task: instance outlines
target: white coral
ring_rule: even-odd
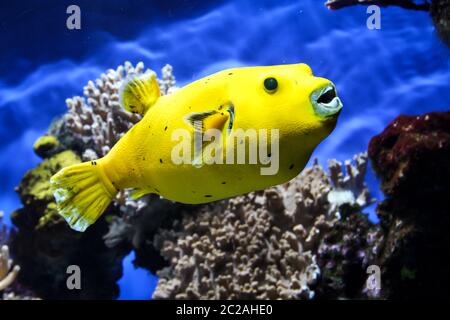
[[[344,204],[355,205],[355,204],[362,208],[366,207],[375,201],[370,195],[365,181],[365,177],[367,165],[367,151],[354,156],[352,161],[346,160],[343,167],[342,163],[334,159],[329,160],[328,165],[330,173],[330,177],[333,187],[331,191],[328,195],[328,201],[331,205],[331,210],[338,212],[338,208]]]
[[[14,282],[20,270],[20,267],[16,265],[14,267],[12,261],[9,257],[9,247],[5,245],[0,248],[0,291],[4,290]]]
[[[141,61],[134,67],[129,61],[124,64],[115,69],[111,69],[104,73],[99,78],[94,81],[89,81],[83,91],[84,97],[76,96],[65,101],[68,107],[68,112],[64,117],[65,128],[69,130],[72,138],[81,142],[86,148],[83,154],[83,160],[88,161],[95,157],[103,157],[121,137],[137,122],[141,119],[141,116],[127,112],[121,107],[119,93],[121,87],[125,79],[145,73],[150,73],[154,71],[145,68]],[[161,88],[161,94],[168,94],[174,90],[176,81],[170,65],[166,65],[162,70],[162,79],[158,80]]]

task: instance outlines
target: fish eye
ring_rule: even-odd
[[[264,87],[266,91],[267,92],[272,94],[273,93],[277,90],[278,84],[277,80],[275,78],[271,77],[264,79]]]

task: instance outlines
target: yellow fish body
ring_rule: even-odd
[[[119,191],[128,188],[134,188],[134,198],[150,193],[158,194],[168,199],[183,203],[196,204],[218,200],[283,183],[295,177],[303,169],[315,147],[334,129],[342,104],[337,96],[334,86],[329,80],[313,76],[310,68],[304,64],[237,68],[225,70],[196,81],[166,96],[161,96],[155,75],[148,74],[129,80],[123,87],[121,97],[124,108],[129,111],[145,114],[141,121],[126,133],[105,157],[95,161],[65,168],[51,178],[51,185],[60,213],[74,230],[83,231],[96,221]]]

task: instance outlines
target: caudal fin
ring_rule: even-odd
[[[117,192],[103,172],[100,163],[93,161],[92,162],[79,164],[67,167],[63,169],[53,176],[50,181],[51,185],[51,189],[55,198],[59,214],[67,221],[71,228],[77,231],[83,232],[101,216],[117,193]]]

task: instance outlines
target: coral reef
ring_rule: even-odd
[[[121,274],[121,260],[132,248],[136,254],[136,265],[158,273],[161,277],[155,298],[308,298],[347,297],[360,296],[365,279],[365,267],[372,256],[370,237],[365,232],[374,227],[360,211],[372,201],[364,182],[367,156],[363,154],[344,164],[334,161],[329,162],[330,173],[326,174],[317,163],[296,179],[282,186],[203,206],[181,205],[152,195],[136,200],[129,200],[127,191],[121,192],[102,218],[83,235],[72,231],[56,213],[48,182],[50,176],[64,166],[104,155],[113,145],[140,117],[121,110],[119,103],[119,89],[124,78],[145,72],[142,62],[135,67],[128,63],[110,71],[84,88],[84,97],[76,97],[67,100],[68,112],[52,125],[47,135],[39,139],[35,145],[36,153],[44,158],[43,162],[25,175],[18,189],[24,207],[14,213],[11,218],[19,231],[14,235],[11,247],[24,271],[18,280],[34,289],[42,298],[112,298],[118,295],[116,282]],[[67,290],[65,282],[67,265],[78,264],[83,271],[83,288],[81,292]],[[162,94],[169,94],[176,89],[171,66],[164,66],[160,83]],[[344,277],[352,286],[343,282]]]
[[[327,172],[316,162],[299,176],[286,184],[205,205],[181,205],[153,195],[130,201],[127,190],[120,193],[100,220],[84,233],[73,232],[58,215],[49,187],[49,178],[62,167],[104,155],[140,117],[119,109],[119,90],[124,78],[145,72],[143,64],[126,64],[110,71],[85,87],[84,96],[68,99],[68,112],[51,126],[48,133],[37,141],[34,148],[44,161],[25,175],[17,189],[23,206],[11,215],[17,230],[10,235],[0,224],[0,243],[8,245],[16,262],[22,269],[13,285],[4,294],[5,299],[24,299],[35,294],[43,298],[64,299],[110,299],[118,296],[117,280],[122,276],[122,259],[133,249],[136,255],[135,265],[157,273],[160,278],[153,298],[276,299],[416,298],[427,296],[448,296],[446,286],[450,284],[445,262],[450,253],[447,247],[450,208],[445,196],[449,193],[450,113],[432,113],[417,117],[402,116],[393,121],[380,135],[372,139],[369,148],[369,156],[387,197],[377,207],[381,224],[372,224],[362,211],[373,201],[364,181],[368,156],[364,152],[343,163],[331,159]],[[68,290],[66,286],[68,265],[78,265],[82,271],[82,290]],[[373,264],[382,269],[382,290],[370,289],[365,285],[368,277],[366,270]],[[160,81],[162,94],[169,94],[176,89],[171,66],[164,66]],[[20,286],[31,288],[34,294],[22,294]]]
[[[192,299],[293,299],[314,297],[314,288],[321,284],[320,297],[332,296],[327,288],[332,281],[331,276],[342,278],[345,274],[352,277],[351,272],[357,268],[345,267],[357,263],[359,280],[355,285],[360,291],[365,281],[365,267],[370,259],[366,254],[370,242],[361,240],[358,236],[371,226],[368,220],[358,212],[372,201],[364,182],[367,155],[361,154],[355,157],[355,165],[346,162],[346,175],[342,169],[342,164],[336,161],[330,162],[330,176],[317,163],[287,184],[199,207],[197,212],[184,214],[181,220],[175,220],[170,229],[160,229],[155,236],[154,245],[161,250],[162,255],[170,262],[170,266],[158,272],[160,279],[153,297],[159,299],[175,298]],[[327,268],[327,273],[321,275],[321,268]],[[341,270],[337,271],[339,263]]]
[[[381,187],[386,196],[385,200],[378,204],[377,211],[380,218],[380,225],[385,239],[376,263],[381,266],[384,293],[386,297],[398,299],[437,298],[449,298],[450,275],[448,271],[448,259],[450,252],[448,245],[450,238],[448,231],[450,227],[450,204],[447,199],[450,192],[450,169],[449,165],[450,153],[450,111],[430,113],[418,116],[400,116],[393,120],[382,133],[372,139],[369,146],[369,154],[375,171],[382,181]]]

